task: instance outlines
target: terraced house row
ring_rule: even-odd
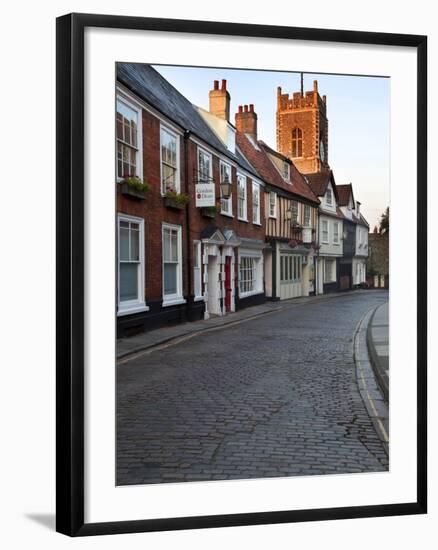
[[[337,186],[328,162],[328,125],[326,115],[326,98],[319,97],[316,81],[312,92],[295,92],[291,98],[277,89],[277,151],[258,138],[258,117],[253,104],[239,106],[232,123],[230,119],[230,94],[225,80],[214,82],[209,94],[209,111],[194,105],[151,66],[144,64],[119,63],[117,67],[116,108],[117,274],[117,328],[119,337],[181,321],[206,319],[213,315],[222,315],[269,300],[279,300],[353,288],[365,282],[368,224],[360,213],[351,185]]]

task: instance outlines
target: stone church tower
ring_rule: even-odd
[[[327,104],[325,95],[321,98],[318,92],[318,83],[314,80],[313,91],[301,92],[294,92],[292,98],[287,94],[283,94],[280,86],[277,90],[277,102],[276,125],[277,150],[292,159],[297,168],[304,174],[324,171],[329,169],[328,158],[328,122],[326,112]]]

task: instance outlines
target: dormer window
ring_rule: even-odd
[[[287,181],[289,182],[290,180],[290,166],[288,162],[284,161],[283,164],[283,178]]]
[[[329,187],[326,192],[326,205],[328,206],[332,206],[333,204],[333,200],[332,191]]]
[[[292,131],[292,157],[294,158],[298,157],[302,157],[303,147],[303,134],[301,129],[299,128],[294,128]]]

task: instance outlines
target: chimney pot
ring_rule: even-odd
[[[224,91],[226,91],[226,81],[227,83],[226,79],[222,79],[222,85],[221,89]]]
[[[317,80],[314,80],[313,84],[314,92],[317,92],[318,90],[318,85]]]
[[[219,82],[218,80],[214,80],[214,90],[218,90],[219,88]]]
[[[257,142],[257,115],[254,109],[254,104],[239,105],[238,110],[235,116],[235,124],[237,131],[246,134],[250,135],[255,142]]]

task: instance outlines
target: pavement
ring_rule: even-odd
[[[297,298],[283,301],[268,301],[263,304],[258,306],[254,306],[222,316],[212,317],[207,320],[201,320],[194,322],[181,323],[141,333],[137,335],[118,339],[116,349],[117,360],[125,358],[149,348],[161,345],[176,339],[204,331],[213,330],[222,327],[235,324],[267,314],[285,309],[299,307],[305,304],[330,300],[344,297],[348,295],[370,292],[366,290],[355,290],[355,291]]]
[[[389,305],[387,301],[376,309],[368,325],[367,336],[367,343],[372,365],[381,390],[386,400],[389,401]]]
[[[282,307],[247,319],[233,317],[237,322],[179,336],[160,344],[157,337],[151,347],[120,359],[117,370],[117,485],[295,476],[377,472],[388,472],[387,408],[375,382],[366,347],[366,326],[373,311],[387,300],[387,292],[367,290],[310,300],[289,307],[275,302],[271,307]]]

